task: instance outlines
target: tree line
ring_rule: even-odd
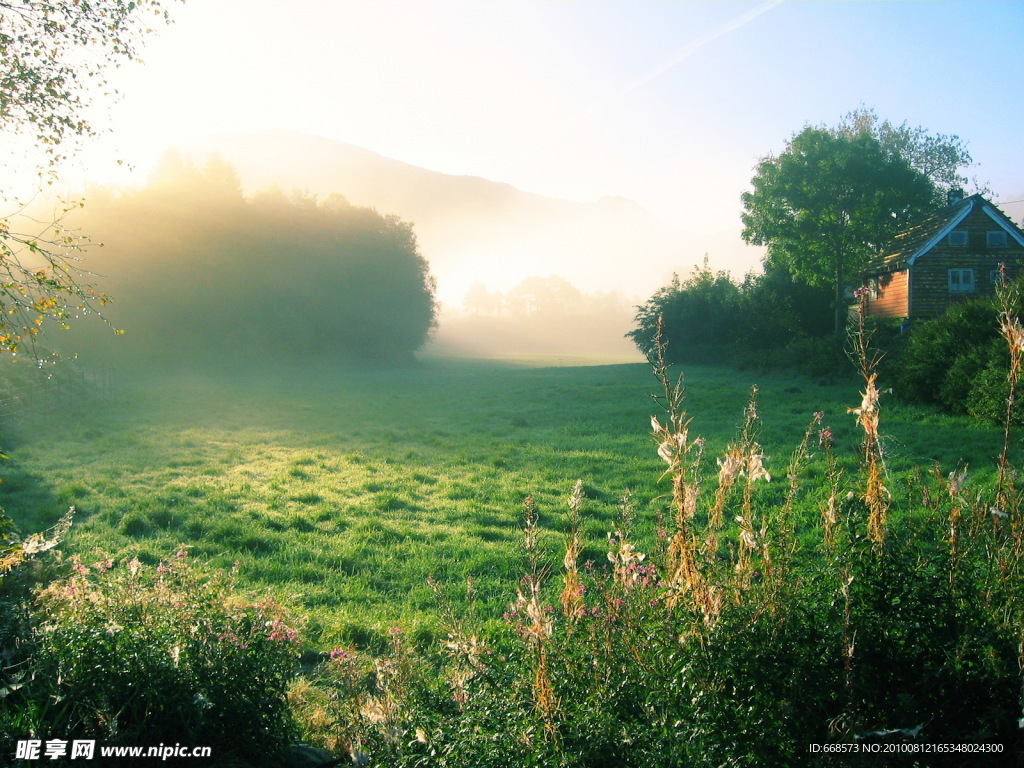
[[[215,360],[227,363],[319,359],[395,360],[408,357],[423,344],[436,323],[435,283],[419,250],[411,223],[350,204],[339,195],[320,201],[306,195],[273,189],[245,197],[232,166],[215,158],[200,167],[171,152],[163,160],[146,187],[136,190],[94,190],[72,222],[104,245],[89,252],[88,267],[115,301],[103,313],[109,322],[127,333],[120,339],[109,334],[75,333],[65,345],[70,351],[186,365]]]

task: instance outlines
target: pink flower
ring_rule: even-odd
[[[344,664],[352,661],[354,657],[351,648],[335,648],[330,653],[330,659],[341,664]]]

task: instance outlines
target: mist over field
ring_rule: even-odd
[[[103,310],[107,330],[93,317],[52,338],[62,353],[121,366],[225,364],[258,359],[395,359],[420,350],[432,354],[494,358],[533,357],[562,360],[635,361],[642,359],[626,335],[632,329],[636,308],[665,277],[663,265],[672,259],[684,273],[698,261],[681,235],[628,200],[608,199],[588,205],[547,198],[483,179],[451,176],[403,164],[342,143],[288,134],[273,133],[220,139],[205,149],[169,150],[143,186],[91,188],[66,224],[92,241],[82,254],[83,280],[113,299]]]
[[[478,177],[446,174],[400,162],[351,144],[287,131],[209,137],[182,145],[182,154],[201,164],[214,155],[232,164],[244,190],[293,189],[322,198],[340,194],[352,204],[399,216],[413,225],[422,254],[437,281],[439,324],[429,349],[445,353],[490,356],[530,355],[582,355],[608,359],[641,359],[624,336],[633,326],[634,308],[670,279],[673,272],[687,273],[709,252],[716,263],[741,275],[758,264],[761,249],[744,246],[733,231],[701,236],[681,231],[626,198],[606,197],[591,203],[579,203],[522,191],[510,185]]]

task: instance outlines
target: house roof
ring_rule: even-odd
[[[901,270],[913,265],[920,256],[928,252],[960,224],[972,211],[980,209],[1024,248],[1024,233],[1001,211],[992,203],[979,194],[975,194],[926,216],[896,235],[881,255],[869,264],[868,271],[872,273],[883,273]]]

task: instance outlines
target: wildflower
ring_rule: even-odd
[[[289,627],[279,618],[274,620],[265,622],[265,627],[269,629],[268,638],[274,642],[294,642],[298,640],[299,635],[298,631]]]
[[[331,651],[329,655],[331,660],[340,664],[344,664],[352,661],[354,657],[350,648],[336,648]]]
[[[137,576],[142,566],[141,562],[135,557],[127,564],[129,572],[132,577]]]
[[[749,482],[753,483],[759,480],[763,479],[767,482],[771,482],[771,476],[764,467],[763,462],[766,457],[761,454],[752,453],[748,458],[746,470]]]
[[[967,475],[967,467],[965,467],[959,472],[955,471],[951,472],[948,477],[948,488],[950,496],[953,497],[957,496],[962,492],[965,479]]]

